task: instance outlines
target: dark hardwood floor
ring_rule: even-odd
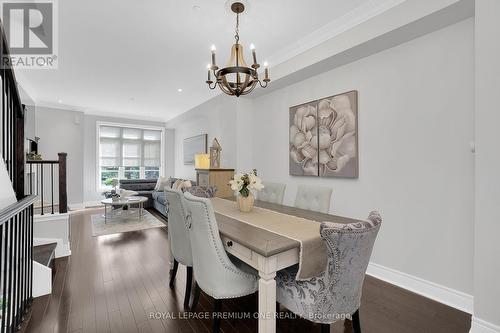
[[[202,294],[196,315],[184,311],[183,304],[185,277],[185,268],[180,265],[174,290],[168,287],[167,229],[161,228],[92,238],[90,216],[100,210],[87,210],[71,213],[71,240],[72,256],[55,260],[56,273],[54,277],[53,294],[35,299],[31,319],[26,327],[26,332],[171,332],[210,332],[211,320],[207,317],[212,307],[212,300]],[[366,277],[360,314],[363,332],[368,333],[468,333],[470,328],[470,315],[446,306],[373,278]],[[229,300],[223,304],[223,310],[244,317],[244,313],[254,313],[257,309],[257,296],[253,295],[235,301]],[[320,332],[320,326],[301,319],[278,319],[278,332]],[[257,332],[257,320],[250,318],[222,320],[223,332]],[[337,322],[330,330],[335,333],[350,332],[348,323]]]

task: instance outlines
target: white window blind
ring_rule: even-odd
[[[156,178],[160,175],[161,165],[162,130],[146,129],[105,125],[99,125],[99,174],[100,184],[104,185],[109,178]]]

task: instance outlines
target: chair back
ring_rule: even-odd
[[[300,185],[299,184],[298,188],[295,201],[295,207],[303,209],[325,213],[329,213],[330,202],[332,193],[332,189],[330,188],[318,186]]]
[[[360,306],[364,278],[371,255],[376,237],[380,228],[382,220],[378,212],[371,212],[367,220],[348,224],[340,224],[328,222],[322,222],[320,229],[320,233],[326,244],[328,253],[328,262],[324,277],[325,288],[323,292],[318,295],[318,299],[315,303],[317,308],[313,309],[314,313],[320,314],[326,318],[335,314],[353,314]]]
[[[165,198],[168,203],[167,213],[168,215],[168,231],[170,244],[173,257],[180,263],[186,266],[192,267],[192,257],[190,241],[186,225],[186,221],[187,211],[184,197],[181,191],[175,190],[165,187]]]
[[[286,184],[269,182],[263,182],[264,188],[258,192],[257,197],[258,200],[272,203],[281,204],[283,203],[284,194],[285,192]]]
[[[226,253],[219,234],[219,231],[214,212],[210,199],[193,196],[191,193],[186,192],[184,195],[186,200],[188,211],[188,222],[189,234],[193,257],[193,266],[195,279],[202,290],[209,295],[217,299],[226,298],[234,298],[247,295],[255,291],[257,284],[257,280],[255,276],[244,272],[235,266],[231,261]]]

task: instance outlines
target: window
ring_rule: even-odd
[[[161,160],[162,162],[163,132],[162,128],[142,128],[125,125],[97,123],[99,148],[98,155],[98,178],[99,188],[107,188],[106,181],[113,178],[122,179],[157,179],[160,175],[162,171]]]

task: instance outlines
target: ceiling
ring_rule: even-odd
[[[216,44],[218,63],[225,64],[229,55],[229,49],[234,40],[235,17],[227,8],[226,0],[156,0],[141,1],[119,0],[59,0],[59,66],[57,70],[17,70],[19,82],[39,105],[73,109],[87,112],[166,121],[217,95],[218,91],[209,91],[206,85],[206,66],[210,59],[210,45]],[[308,41],[326,26],[341,22],[341,18],[387,0],[249,0],[249,10],[242,15],[240,26],[240,42],[247,47],[247,62],[250,58],[248,44],[255,43],[259,61],[277,59],[284,60],[284,50],[289,53],[291,46],[301,47],[297,41]]]

